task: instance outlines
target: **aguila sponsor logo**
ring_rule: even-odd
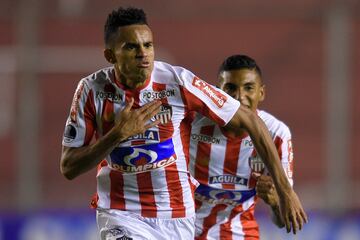
[[[202,80],[195,76],[191,84],[200,90],[206,95],[221,109],[227,100],[227,98],[225,95],[218,91],[216,89],[206,82]]]
[[[218,175],[220,176],[215,176],[209,177],[209,183],[212,184],[219,184],[217,183],[226,184],[230,183],[232,184],[247,185],[248,181],[248,179],[241,177],[230,175]]]
[[[159,139],[159,135],[158,131],[151,130],[147,130],[143,133],[141,133],[130,137],[126,140],[132,141],[133,140],[144,140],[157,141],[158,143]]]

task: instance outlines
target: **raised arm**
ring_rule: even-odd
[[[275,187],[279,197],[280,211],[282,218],[288,232],[292,230],[295,235],[297,230],[301,229],[304,223],[307,222],[307,217],[297,196],[290,185],[281,166],[279,157],[272,139],[266,126],[260,118],[253,112],[249,109],[241,105],[234,116],[227,125],[226,127],[233,131],[237,131],[245,129],[249,134],[254,144],[257,151],[261,157],[269,172],[274,182]]]
[[[125,140],[129,137],[143,132],[147,129],[152,127],[159,123],[159,120],[149,123],[148,122],[154,115],[158,113],[161,102],[159,101],[153,101],[136,110],[131,110],[134,101],[132,98],[131,100],[124,109],[124,110],[119,113],[115,121],[115,125],[108,133],[93,144],[77,148],[73,147],[67,147],[63,146],[60,164],[60,171],[66,178],[71,180],[79,175],[92,169],[96,166],[121,142]]]

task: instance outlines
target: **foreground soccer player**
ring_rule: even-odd
[[[131,8],[126,9],[120,8],[109,14],[105,26],[105,58],[114,66],[97,71],[81,80],[75,93],[64,134],[60,168],[63,175],[68,179],[72,179],[97,166],[97,194],[93,204],[97,211],[97,222],[102,239],[192,239],[194,235],[194,222],[195,216],[192,179],[188,171],[186,154],[189,142],[189,124],[184,120],[191,111],[197,111],[222,126],[226,125],[238,132],[242,129],[246,129],[263,159],[272,176],[281,201],[282,213],[288,227],[295,231],[301,227],[306,217],[297,196],[290,186],[280,165],[275,146],[265,125],[253,112],[222,91],[208,84],[184,68],[172,66],[163,62],[154,61],[154,50],[152,33],[149,27],[143,10]],[[90,142],[95,133],[96,140],[92,145]]]
[[[274,223],[280,227],[284,226],[280,216],[278,197],[275,190],[270,176],[265,175],[265,166],[255,149],[252,141],[245,131],[232,132],[223,127],[219,127],[212,120],[197,114],[193,122],[190,146],[190,168],[193,175],[200,183],[195,193],[196,205],[196,239],[259,239],[259,230],[254,215],[254,211],[257,200],[257,195],[265,201],[271,207]],[[234,98],[257,114],[265,123],[271,134],[278,151],[282,164],[290,184],[293,185],[292,174],[293,156],[290,130],[286,125],[265,111],[258,110],[258,104],[264,100],[265,94],[265,87],[262,81],[261,70],[253,59],[244,55],[234,55],[227,58],[220,67],[219,76],[219,87]]]

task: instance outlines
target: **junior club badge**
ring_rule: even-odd
[[[169,122],[171,120],[172,114],[172,107],[167,105],[161,105],[160,110],[160,112],[154,116],[155,120],[160,120],[161,124],[165,124]]]

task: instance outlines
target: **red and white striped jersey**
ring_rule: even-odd
[[[196,115],[192,124],[190,147],[190,170],[195,178],[200,184],[195,193],[196,205],[196,239],[248,239],[248,237],[259,237],[258,226],[254,217],[254,209],[256,201],[255,180],[251,176],[251,172],[256,172],[266,174],[265,166],[261,159],[257,154],[252,142],[249,136],[235,137],[231,136],[215,123],[209,119],[199,115]],[[293,170],[293,154],[290,130],[286,125],[265,111],[258,110],[257,114],[264,121],[272,136],[280,157],[283,168],[291,185],[293,184],[292,176]]]
[[[162,123],[151,128],[143,133],[130,137],[115,148],[98,167],[97,178],[97,192],[92,206],[107,209],[116,209],[134,212],[146,217],[169,218],[189,217],[194,216],[194,184],[188,170],[188,152],[190,128],[190,123],[186,119],[190,112],[196,111],[210,118],[221,125],[225,125],[233,116],[239,106],[238,102],[222,91],[200,79],[188,70],[161,62],[156,61],[151,76],[144,85],[136,89],[130,89],[120,83],[115,77],[113,67],[102,69],[81,80],[75,93],[65,130],[63,141],[63,146],[74,147],[81,147],[89,144],[94,134],[97,139],[105,135],[114,125],[115,116],[122,110],[132,96],[135,100],[133,108],[138,108],[153,100],[158,100],[162,102],[161,111],[151,120],[160,119]]]

